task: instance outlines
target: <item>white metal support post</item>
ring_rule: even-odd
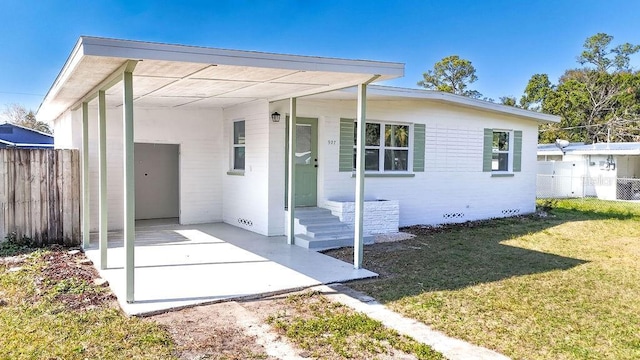
[[[81,173],[82,182],[82,246],[84,250],[89,246],[90,240],[90,230],[89,189],[89,149],[88,128],[89,124],[88,103],[83,101],[82,106],[82,175]]]
[[[126,301],[130,303],[134,301],[134,274],[135,266],[134,261],[135,239],[135,194],[134,153],[134,124],[133,101],[133,80],[132,69],[126,68],[123,74],[123,112],[124,180],[124,240],[125,252],[126,296]]]
[[[357,98],[357,117],[356,121],[357,131],[356,140],[357,144],[356,157],[356,171],[355,208],[354,253],[354,268],[359,270],[362,266],[363,254],[363,222],[364,200],[364,190],[365,146],[366,124],[366,84],[359,84]]]
[[[98,141],[99,149],[99,156],[98,160],[99,164],[99,240],[100,262],[100,268],[104,270],[108,267],[107,258],[108,247],[107,236],[107,224],[108,216],[107,211],[108,207],[107,194],[107,166],[106,143],[106,98],[104,90],[100,90],[98,94],[99,120],[99,137]]]
[[[296,106],[297,98],[289,98],[290,106],[290,111],[288,133],[288,152],[287,156],[288,160],[288,192],[287,196],[288,216],[287,220],[288,232],[287,243],[291,245],[295,242],[294,236],[295,236],[295,176],[295,162],[296,140]]]

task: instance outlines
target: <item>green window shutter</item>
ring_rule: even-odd
[[[513,162],[513,171],[516,172],[520,172],[521,170],[522,143],[522,131],[514,131],[514,148],[513,157],[514,155]]]
[[[493,137],[493,129],[489,128],[484,128],[484,136],[483,159],[483,172],[492,172],[492,159]]]
[[[413,161],[413,172],[424,172],[425,164],[425,124],[414,124],[414,138]]]
[[[354,166],[353,162],[354,146],[354,119],[340,119],[340,132],[339,155],[339,172],[349,172],[353,171]]]

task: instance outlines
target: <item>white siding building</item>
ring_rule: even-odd
[[[403,76],[404,64],[270,54],[82,37],[38,110],[38,119],[54,123],[56,148],[82,148],[88,168],[84,205],[88,205],[86,230],[101,231],[100,209],[107,211],[107,229],[127,229],[127,221],[153,218],[165,213],[181,224],[223,222],[271,237],[288,234],[290,226],[302,235],[298,243],[313,247],[308,240],[321,237],[322,224],[312,224],[303,218],[307,208],[290,218],[287,209],[287,174],[294,169],[296,207],[321,208],[317,214],[330,225],[336,216],[353,238],[354,216],[337,210],[341,203],[359,204],[355,193],[360,171],[364,174],[364,202],[373,216],[364,215],[364,237],[410,225],[458,222],[531,213],[535,211],[537,130],[540,123],[557,122],[557,117],[440,92],[367,85],[372,82]],[[366,121],[363,169],[355,167],[355,126]],[[100,166],[100,111],[104,114],[106,164]],[[295,167],[287,166],[288,143],[295,144]],[[291,119],[296,119],[296,140],[289,143],[287,129]],[[99,171],[106,171],[106,193],[101,199]],[[129,150],[128,135],[137,146],[147,146],[146,152]],[[153,144],[173,145],[162,151],[153,152]],[[369,89],[364,99],[355,87]],[[168,179],[167,171],[177,172],[175,181]],[[125,210],[134,202],[135,217]],[[128,164],[133,166],[134,174],[125,172]],[[388,220],[392,226],[379,226]]]

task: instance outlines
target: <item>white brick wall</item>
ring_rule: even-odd
[[[457,222],[533,212],[535,208],[535,190],[537,123],[493,113],[419,100],[411,101],[379,101],[369,100],[367,106],[367,118],[373,120],[407,123],[422,123],[426,124],[425,170],[410,178],[365,178],[365,197],[398,200],[400,209],[400,226]],[[325,207],[327,199],[354,199],[355,181],[350,172],[338,172],[339,136],[339,118],[355,118],[356,105],[354,101],[320,101],[304,100],[299,102],[299,116],[319,117],[319,156],[318,205]],[[482,172],[483,128],[494,128],[523,130],[522,171],[511,177],[491,177],[491,173]],[[336,140],[336,145],[330,145],[328,140]]]
[[[221,145],[224,149],[223,194],[223,219],[226,223],[265,235],[270,235],[269,228],[269,176],[270,158],[269,154],[271,123],[269,116],[269,106],[267,101],[256,101],[249,104],[243,104],[224,110],[224,130]],[[231,168],[232,124],[234,120],[244,120],[246,141],[245,156],[245,169],[244,176],[226,174]]]
[[[134,138],[136,142],[180,144],[180,221],[184,224],[222,221],[222,157],[219,145],[221,141],[222,113],[221,109],[201,110],[153,109],[135,108]],[[107,112],[108,200],[109,229],[121,229],[123,225],[123,179],[122,108],[108,108]],[[90,209],[90,224],[92,231],[97,230],[98,220],[98,120],[97,107],[89,106],[89,115]],[[81,110],[75,110],[72,114],[71,138],[59,143],[57,147],[81,148]],[[56,122],[56,132],[70,133],[67,123],[68,114],[64,114]]]
[[[399,224],[399,202],[396,200],[370,200],[364,202],[363,225],[364,236],[368,236],[378,234],[384,234],[397,232]],[[328,200],[324,202],[324,207],[331,210],[332,214],[338,217],[340,221],[350,225],[353,229],[355,222],[355,202],[343,201],[336,201]]]
[[[535,206],[537,123],[499,114],[469,109],[423,100],[383,101],[369,100],[368,105],[368,119],[404,123],[422,123],[426,124],[425,171],[408,178],[366,178],[365,198],[396,200],[399,207],[399,225],[433,224],[471,220],[534,212]],[[284,115],[288,112],[286,101],[269,104],[265,99],[224,109],[195,110],[135,108],[135,142],[180,144],[180,198],[182,223],[222,221],[265,235],[284,235],[285,155],[285,118],[279,123],[270,122],[270,112],[277,111]],[[339,138],[339,118],[355,118],[357,105],[352,101],[299,99],[298,116],[319,118],[318,206],[326,206],[328,199],[354,200],[355,181],[350,172],[338,172]],[[522,171],[511,177],[498,178],[482,171],[483,128],[523,130]],[[122,108],[109,108],[108,115],[109,225],[112,230],[122,228]],[[242,119],[246,121],[246,167],[244,176],[227,175],[231,165],[232,121]],[[91,227],[97,229],[97,109],[93,105],[90,109],[90,137]],[[65,133],[55,144],[59,147],[81,147],[81,123],[80,110],[63,114],[56,122],[56,131]]]

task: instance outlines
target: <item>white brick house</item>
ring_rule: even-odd
[[[540,123],[559,121],[557,117],[434,91],[394,88],[367,84],[403,76],[404,64],[248,52],[86,37],[81,37],[39,109],[38,119],[54,123],[56,148],[82,148],[86,161],[84,231],[129,229],[135,219],[174,218],[181,224],[224,222],[269,236],[286,235],[289,229],[305,228],[303,220],[293,224],[295,216],[288,213],[288,173],[294,171],[296,205],[335,209],[337,203],[365,204],[366,200],[390,200],[396,207],[396,223],[390,227],[380,226],[381,217],[374,217],[359,235],[357,210],[355,218],[356,238],[415,224],[436,224],[532,213],[535,207],[537,129]],[[363,167],[355,168],[355,127],[366,120]],[[296,118],[295,167],[288,167],[288,122]],[[356,189],[363,174],[363,196],[359,196]],[[277,112],[282,118],[276,123],[272,117]]]

